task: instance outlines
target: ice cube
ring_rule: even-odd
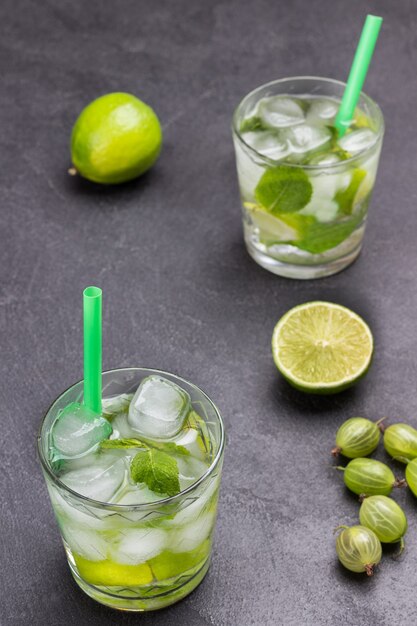
[[[85,467],[88,467],[94,464],[97,460],[98,456],[101,452],[97,449],[93,449],[92,451],[82,456],[78,457],[73,457],[69,459],[64,459],[61,463],[60,467],[60,471],[64,472]]]
[[[379,158],[379,152],[375,152],[373,151],[371,155],[367,157],[368,158],[362,162],[361,168],[366,170],[369,177],[374,181],[375,181],[377,173],[378,164]]]
[[[343,191],[348,187],[351,180],[351,171],[340,172],[336,171],[335,173],[321,173],[314,176],[310,176],[310,181],[312,185],[312,196],[310,202],[300,212],[300,214],[314,216],[319,222],[329,222],[335,219],[339,209],[339,204],[333,199],[338,191]]]
[[[106,559],[108,549],[108,545],[102,535],[96,531],[82,529],[76,526],[73,526],[69,524],[62,524],[61,528],[63,536],[72,551],[86,559],[93,561],[100,561]]]
[[[326,153],[321,153],[315,154],[309,159],[308,164],[310,165],[323,166],[334,165],[343,161],[340,156],[334,153],[328,153],[324,152]]]
[[[261,177],[265,171],[265,162],[259,163],[255,162],[253,154],[249,154],[249,149],[244,147],[236,138],[234,142],[236,154],[236,165],[241,195],[244,201],[250,201],[254,200],[254,191]]]
[[[65,498],[55,489],[49,489],[50,495],[54,510],[60,521],[61,525],[69,520],[74,524],[82,528],[104,530],[111,526],[109,517],[106,513],[101,517],[102,511],[92,507],[90,511],[89,507],[82,504],[76,506]]]
[[[213,479],[211,483],[207,486],[205,490],[196,495],[194,501],[190,495],[190,501],[187,506],[186,506],[177,513],[174,518],[165,521],[163,526],[170,527],[179,527],[194,522],[202,514],[205,509],[211,508],[211,501],[219,486],[219,482],[217,479]]]
[[[352,174],[348,169],[347,171],[336,171],[333,173],[321,173],[315,176],[310,176],[310,183],[311,181],[313,191],[311,200],[313,201],[319,198],[324,198],[333,199],[338,191],[343,191],[350,185]]]
[[[113,432],[117,434],[117,437],[113,437],[113,435],[109,438],[133,438],[137,437],[137,433],[133,430],[129,424],[128,419],[128,413],[121,413],[115,417],[112,421]]]
[[[317,197],[308,204],[305,208],[300,211],[300,214],[305,215],[310,215],[315,217],[318,221],[323,223],[328,222],[334,220],[338,212],[339,208],[338,204],[334,201],[328,198],[324,197]]]
[[[262,121],[267,126],[277,128],[282,128],[296,125],[302,123],[304,120],[304,110],[296,100],[285,96],[272,96],[261,100],[258,107],[258,114]]]
[[[92,450],[103,440],[109,437],[112,432],[112,427],[108,421],[103,417],[95,413],[83,405],[76,403],[71,403],[59,414],[53,425],[51,435],[53,460],[70,458],[83,456]]]
[[[178,456],[176,458],[179,470],[180,487],[183,490],[196,482],[200,477],[206,473],[208,469],[208,465],[201,460],[188,456]]]
[[[127,413],[129,408],[130,403],[133,397],[133,394],[119,394],[119,395],[107,398],[102,398],[102,412],[103,416],[111,420],[112,419],[119,414]]]
[[[142,504],[152,503],[160,500],[167,496],[155,493],[144,484],[140,483],[135,487],[133,487],[121,495],[117,500],[117,505],[130,505],[132,506]]]
[[[319,127],[307,124],[300,124],[300,125],[290,128],[285,131],[285,135],[288,141],[291,151],[296,154],[301,154],[310,152],[324,146],[331,141],[332,134],[330,129],[323,126]]]
[[[316,124],[332,125],[338,111],[338,104],[335,100],[327,99],[315,98],[311,103],[307,112],[306,117],[307,122],[312,124],[318,125]]]
[[[207,452],[205,448],[205,443],[199,431],[194,428],[184,428],[178,435],[174,442],[179,446],[185,447],[189,451],[192,456],[201,460],[205,459],[207,455]]]
[[[113,453],[103,454],[101,459],[96,461],[95,465],[69,471],[60,476],[60,480],[72,490],[86,497],[102,502],[109,502],[115,495],[123,483],[126,475],[126,466],[123,458],[119,458]]]
[[[124,530],[120,533],[122,537],[119,543],[112,548],[112,558],[115,562],[133,565],[143,563],[159,554],[165,549],[167,542],[167,533],[162,530],[154,528],[136,528],[138,529]]]
[[[127,507],[136,507],[136,505],[152,503],[169,496],[157,494],[149,489],[145,484],[140,484],[124,492],[113,502],[118,505],[124,505]],[[143,521],[150,522],[154,519],[160,519],[164,513],[157,509],[151,511],[147,508],[138,507],[136,508],[126,509],[118,513],[118,527],[130,527]]]
[[[341,148],[351,154],[355,154],[366,149],[372,145],[373,145],[376,139],[376,135],[371,129],[367,128],[362,128],[345,134],[343,137],[338,140],[338,143]]]
[[[287,156],[290,152],[287,140],[281,137],[278,132],[270,131],[260,131],[256,132],[248,132],[243,134],[242,137],[246,143],[260,154],[272,160],[280,160]]]
[[[191,408],[191,402],[189,394],[174,383],[169,380],[159,376],[154,375],[146,378],[142,381],[130,405],[128,420],[131,427],[137,432],[145,437],[160,439],[168,439],[174,437],[181,429],[185,419]]]
[[[172,537],[170,541],[169,550],[176,553],[192,551],[200,545],[210,534],[214,525],[215,517],[214,512],[207,512],[192,522],[179,529],[174,533],[172,533]]]

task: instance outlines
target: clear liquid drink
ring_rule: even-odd
[[[341,82],[316,78],[295,78],[279,80],[260,87],[245,97],[234,114],[233,131],[239,185],[242,203],[244,236],[248,251],[257,263],[276,274],[294,278],[314,278],[332,274],[343,269],[357,257],[361,249],[368,209],[375,182],[384,129],[383,119],[379,107],[363,93],[353,119],[343,138],[338,136],[334,122],[345,85]]]
[[[224,436],[222,420],[215,406],[201,390],[176,376],[152,370],[129,368],[103,373],[103,411],[97,416],[82,405],[83,383],[77,383],[58,398],[45,416],[38,440],[39,454],[54,512],[58,522],[71,571],[78,585],[91,597],[114,608],[136,611],[159,609],[179,600],[192,591],[201,581],[208,569],[215,522],[223,456]]]

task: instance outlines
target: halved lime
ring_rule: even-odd
[[[291,309],[276,324],[272,338],[272,349],[274,361],[278,369],[290,384],[302,391],[319,394],[329,394],[336,393],[351,386],[365,375],[370,365],[373,351],[373,338],[369,328],[362,318],[347,308],[330,302],[315,301],[302,304]]]

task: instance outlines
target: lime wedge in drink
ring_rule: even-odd
[[[357,203],[357,198],[364,198],[367,194],[359,191],[361,188],[368,173],[363,169],[355,168],[352,173],[352,177],[350,183],[347,188],[342,191],[338,191],[335,196],[335,199],[339,206],[341,212],[345,215],[351,215]]]
[[[261,207],[253,203],[244,203],[250,217],[254,224],[259,230],[259,240],[265,245],[272,245],[276,243],[293,242],[299,240],[299,235],[296,229],[292,225],[288,224],[282,219],[273,215]]]
[[[370,365],[373,351],[373,339],[370,329],[363,319],[346,307],[328,302],[315,301],[296,306],[286,313],[275,326],[272,339],[272,349],[274,361],[278,369],[290,384],[302,391],[319,394],[333,394],[348,388],[365,375]]]
[[[368,115],[357,106],[354,113],[354,123],[356,128],[370,128],[374,130],[375,123]]]
[[[366,175],[362,180],[359,185],[352,203],[353,210],[355,211],[358,206],[363,204],[364,202],[368,203],[370,199],[373,189],[375,182],[375,175],[369,171],[368,171]]]
[[[114,586],[122,586],[124,587],[146,585],[151,583],[153,579],[153,574],[151,569],[147,562],[133,565],[129,564],[120,564],[107,559],[96,561],[91,561],[73,552],[73,557],[76,564],[78,572],[82,577],[84,581],[90,584],[109,587]]]

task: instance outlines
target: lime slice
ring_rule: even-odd
[[[91,561],[86,559],[80,555],[73,553],[73,555],[79,574],[88,584],[103,586],[121,586],[125,587],[145,585],[150,584],[154,578],[151,569],[147,563],[143,563],[136,565],[129,565],[116,563],[108,559],[96,562]]]
[[[356,107],[354,115],[354,126],[357,128],[369,128],[374,129],[375,124],[373,123],[372,119],[368,116],[358,107]]]
[[[208,556],[210,552],[211,540],[205,540],[198,547],[191,551],[181,553],[163,552],[147,562],[135,565],[119,564],[108,559],[96,562],[88,560],[73,552],[73,556],[80,576],[89,584],[109,587],[114,586],[122,586],[126,587],[148,585],[155,581],[155,577],[161,581],[181,574],[200,565]]]
[[[255,204],[244,203],[254,224],[259,229],[259,240],[265,245],[272,245],[276,243],[294,242],[299,238],[297,230],[281,219],[271,214]]]
[[[188,416],[184,428],[185,430],[190,429],[194,430],[197,434],[196,441],[198,447],[205,457],[211,451],[210,440],[210,435],[208,430],[207,425],[203,418],[195,411],[191,411]]]
[[[172,578],[176,576],[183,575],[190,570],[199,566],[208,558],[210,552],[211,540],[204,540],[198,547],[191,551],[187,552],[175,553],[168,551],[163,552],[149,561],[149,565],[153,573],[154,577],[161,581]]]
[[[278,369],[290,384],[302,391],[319,394],[329,394],[336,393],[351,386],[365,375],[370,365],[373,351],[373,339],[370,329],[363,319],[346,307],[328,302],[315,301],[296,306],[286,313],[275,326],[272,339],[272,349],[274,361]]]
[[[355,168],[353,171],[350,183],[347,188],[342,191],[338,191],[335,196],[335,199],[339,206],[341,212],[345,215],[351,215],[353,212],[357,201],[357,197],[364,197],[362,192],[359,191],[368,173],[364,169]],[[362,196],[358,196],[360,192]]]
[[[362,204],[366,199],[367,203],[370,199],[371,193],[373,189],[375,181],[375,177],[374,174],[368,171],[366,175],[360,184],[358,188],[355,196],[352,203],[354,210],[357,206]]]

